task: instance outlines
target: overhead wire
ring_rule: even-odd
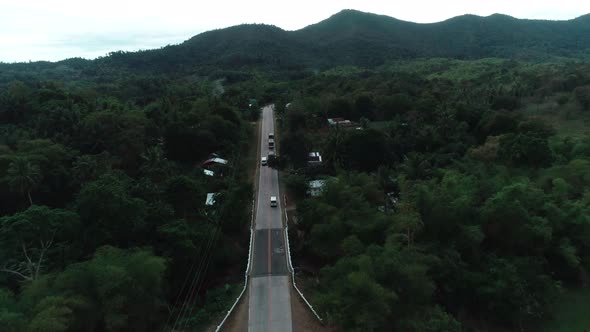
[[[201,261],[205,258],[202,255],[203,251],[206,246],[207,241],[200,241],[196,254],[193,259],[189,269],[186,274],[181,288],[172,307],[172,309],[164,326],[164,332],[168,331],[169,324],[175,315],[174,311],[178,306],[182,296],[183,295],[188,282],[196,267],[202,265]],[[210,239],[215,229],[209,229],[206,238]],[[170,331],[173,331],[177,324],[176,320],[175,323]],[[185,306],[186,297],[181,307],[181,308]]]
[[[213,243],[213,239],[215,234],[217,234],[217,227],[213,227],[208,233],[207,240],[201,242],[201,246],[204,250],[200,250],[198,254],[199,258],[195,261],[199,262],[195,271],[188,274],[187,275],[188,278],[194,272],[194,276],[191,281],[180,310],[177,315],[173,325],[171,331],[175,331],[176,327],[182,324],[182,320],[186,318],[186,313],[190,304],[194,300],[195,289],[198,281],[201,277],[203,268],[207,259],[210,254]]]

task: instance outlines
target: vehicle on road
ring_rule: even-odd
[[[262,166],[266,166],[267,164],[267,159],[268,161],[267,157],[262,157],[261,160],[261,164]]]
[[[274,133],[269,133],[268,136],[269,139],[274,139]]]
[[[275,196],[271,196],[270,199],[270,206],[273,207],[277,207],[278,205],[277,201],[277,197]]]
[[[269,149],[274,149],[274,145],[275,145],[274,139],[270,139],[269,137],[268,144]]]

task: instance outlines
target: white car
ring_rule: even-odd
[[[267,159],[268,161],[267,157],[262,157],[261,160],[261,164],[262,166],[266,166],[267,164]]]
[[[270,199],[270,206],[273,207],[277,207],[278,205],[277,201],[277,197],[275,196],[271,196]]]

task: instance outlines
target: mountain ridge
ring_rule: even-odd
[[[294,69],[311,68],[323,69],[341,65],[352,65],[371,67],[406,58],[441,57],[464,59],[474,59],[493,57],[531,60],[556,57],[587,58],[590,47],[590,13],[570,20],[556,21],[520,19],[502,14],[483,16],[468,14],[433,23],[419,23],[404,21],[388,16],[347,9],[335,14],[326,19],[298,30],[290,31],[276,26],[263,24],[245,24],[204,32],[194,36],[182,43],[152,50],[133,52],[112,52],[107,56],[96,59],[94,63],[109,64],[130,69],[165,71],[192,71],[205,68],[238,69],[248,67],[290,68]]]

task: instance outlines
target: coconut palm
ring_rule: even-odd
[[[152,147],[149,147],[141,156],[143,160],[143,164],[141,167],[142,172],[143,172],[151,177],[153,181],[158,182],[165,178],[169,174],[169,170],[170,164],[165,155],[165,153],[161,145],[159,144]]]
[[[40,170],[38,166],[32,163],[27,158],[18,157],[11,162],[8,169],[8,182],[12,189],[22,194],[26,194],[28,198],[30,205],[33,205],[31,194],[31,192],[39,182],[41,178]]]

